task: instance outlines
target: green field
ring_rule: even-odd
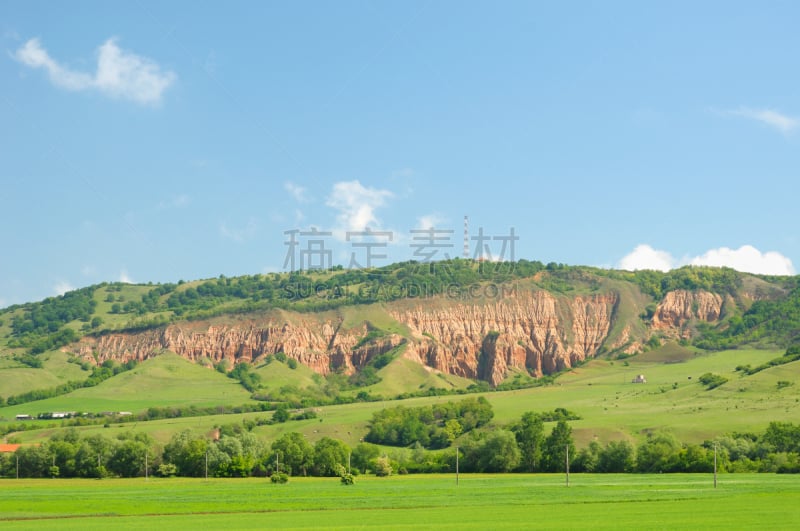
[[[779,389],[777,381],[800,381],[800,362],[774,367],[748,377],[734,370],[737,365],[761,363],[780,355],[780,351],[738,350],[709,353],[664,349],[622,361],[595,360],[561,375],[550,386],[484,394],[494,408],[496,425],[515,422],[525,411],[549,411],[563,406],[583,417],[571,423],[578,448],[594,440],[641,440],[652,431],[665,430],[673,433],[683,442],[699,443],[734,431],[762,432],[770,421],[795,422],[800,390],[796,384]],[[114,377],[93,388],[83,389],[61,397],[0,409],[0,416],[11,419],[18,413],[34,414],[41,411],[141,411],[151,406],[206,405],[240,405],[250,401],[248,393],[232,379],[172,355],[166,355],[144,362],[133,370]],[[354,445],[366,434],[367,424],[375,411],[399,404],[413,406],[460,399],[452,396],[422,397],[399,401],[364,402],[315,408],[320,418],[258,427],[253,432],[270,442],[286,431],[299,431],[313,442],[326,435]],[[242,415],[222,415],[170,419],[111,426],[112,432],[132,428],[150,433],[160,442],[167,442],[173,433],[186,429],[205,434],[215,425],[238,422],[244,418],[267,417],[272,413],[250,413]],[[277,361],[259,370],[269,385],[281,386],[295,382],[300,388],[312,381],[310,370],[302,366],[293,371]],[[399,358],[381,371],[385,378],[378,386],[388,389],[412,378],[407,360]],[[725,376],[729,381],[716,389],[707,390],[697,379],[707,371]],[[21,432],[16,435],[22,442],[38,442],[52,435],[51,429]],[[79,428],[85,433],[110,431],[100,425]],[[637,374],[645,374],[647,384],[630,383]],[[426,371],[426,382],[439,377]]]
[[[1,409],[0,416],[11,418],[20,413],[34,415],[44,412],[61,411],[94,412],[110,411],[115,412],[122,411],[141,412],[150,407],[166,407],[240,405],[250,401],[250,394],[236,381],[218,372],[186,360],[174,354],[164,354],[142,363],[132,370],[121,373],[93,387],[79,389],[69,394]]]
[[[573,475],[567,488],[561,475],[462,475],[457,486],[453,475],[376,477],[357,477],[354,486],[342,486],[337,478],[292,478],[287,485],[273,485],[263,478],[224,480],[181,479],[91,480],[0,480],[0,523],[3,529],[140,529],[156,527],[160,529],[242,529],[271,528],[294,529],[433,529],[589,529],[796,529],[800,524],[800,476],[760,475],[721,475],[715,490],[710,475]]]

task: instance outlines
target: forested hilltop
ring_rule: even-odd
[[[110,332],[130,332],[162,327],[170,323],[201,320],[228,314],[244,314],[279,309],[303,313],[327,311],[347,306],[441,297],[460,300],[503,294],[501,287],[525,280],[533,288],[556,294],[584,294],[619,289],[613,282],[630,285],[650,300],[638,319],[647,323],[666,294],[679,290],[709,292],[723,297],[724,314],[717,323],[698,322],[691,334],[690,342],[702,348],[719,349],[749,343],[760,343],[786,347],[800,336],[800,287],[797,277],[773,277],[744,274],[731,269],[688,266],[668,272],[646,271],[629,272],[524,260],[513,263],[491,263],[457,259],[427,264],[407,262],[376,269],[345,270],[339,266],[329,270],[257,275],[152,285],[133,285],[106,283],[83,288],[37,302],[13,306],[0,311],[0,344],[8,354],[35,355],[67,345],[86,335],[98,336]]]

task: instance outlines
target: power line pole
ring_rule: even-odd
[[[715,442],[714,447],[714,487],[716,490],[717,486],[717,445]]]
[[[16,479],[19,479],[19,455],[16,455]]]
[[[205,457],[205,478],[207,481],[208,477],[208,450],[206,450]]]
[[[148,453],[146,450],[145,455],[145,475],[146,481],[148,478]]]
[[[456,452],[456,484],[458,487],[459,481],[459,448],[457,447],[455,448]]]
[[[566,477],[566,486],[569,487],[569,444],[567,444],[566,447],[565,465]]]

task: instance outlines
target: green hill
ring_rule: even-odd
[[[269,411],[229,415],[235,407],[266,408],[272,402],[286,402],[296,409],[314,409],[319,418],[270,425],[261,421],[252,431],[268,440],[288,431],[301,431],[312,441],[327,435],[355,444],[363,437],[372,413],[400,396],[408,406],[450,400],[457,394],[482,391],[495,408],[495,422],[500,426],[517,420],[523,412],[567,408],[583,418],[573,422],[577,441],[639,439],[654,431],[669,430],[685,441],[700,441],[725,432],[760,430],[769,420],[793,420],[792,413],[800,400],[800,362],[793,361],[748,375],[741,367],[755,367],[781,356],[787,347],[800,341],[800,290],[797,277],[769,277],[744,274],[727,269],[688,267],[666,273],[643,271],[635,273],[523,261],[509,265],[456,260],[436,264],[401,263],[376,270],[342,270],[246,276],[157,285],[99,284],[42,301],[0,309],[0,403],[33,390],[53,390],[70,382],[78,384],[54,397],[0,408],[0,428],[13,422],[15,415],[65,411],[128,411],[138,414],[153,408],[171,408],[193,414],[188,408],[217,408],[226,415],[207,414],[141,422],[136,426],[163,441],[184,427],[203,432],[225,423],[271,418]],[[497,303],[485,297],[486,289],[522,288],[531,293],[546,292],[561,306],[564,340],[569,341],[576,325],[563,307],[613,294],[614,312],[597,357],[541,380],[518,367],[509,370],[499,388],[513,390],[485,392],[489,385],[441,372],[406,358],[402,350],[413,341],[426,341],[425,337],[397,319],[398,312],[420,308],[446,310],[458,301],[481,310]],[[81,351],[81,358],[61,352],[87,336],[97,341],[139,333],[161,334],[170,325],[181,325],[186,335],[197,329],[238,325],[271,319],[300,327],[304,322],[327,323],[362,334],[343,347],[348,355],[359,349],[373,350],[354,375],[334,370],[324,377],[280,353],[255,358],[252,368],[228,375],[212,369],[208,357],[194,363],[168,352],[130,368],[111,362],[117,374],[82,388],[104,358],[95,351]],[[721,302],[719,316],[710,322],[697,318],[698,308],[690,307],[690,316],[670,330],[652,325],[659,306],[674,290],[711,295]],[[30,430],[12,436],[25,441],[40,440],[59,425],[43,430]],[[515,344],[499,345],[493,355],[510,356]],[[711,389],[700,380],[710,374],[719,385]],[[79,428],[88,432],[108,430],[99,424]],[[476,354],[483,364],[491,341]],[[480,332],[496,340],[495,330]],[[444,341],[430,337],[432,344],[442,346]],[[640,374],[647,383],[631,383]],[[395,341],[380,349],[380,341]]]

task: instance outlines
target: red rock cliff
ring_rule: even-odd
[[[138,333],[105,335],[98,338],[85,338],[70,350],[89,360],[144,360],[167,349],[191,360],[250,362],[262,356],[282,352],[322,374],[338,369],[350,373],[361,368],[372,358],[406,342],[405,356],[443,372],[499,384],[513,368],[540,375],[568,368],[585,359],[596,355],[609,334],[618,300],[615,293],[570,298],[554,296],[545,291],[521,291],[504,299],[487,302],[466,302],[443,299],[426,299],[415,305],[407,303],[386,306],[386,312],[412,332],[407,339],[392,333],[361,345],[360,340],[369,332],[367,323],[345,330],[337,320],[293,315],[291,319],[282,319],[275,316],[222,324],[184,323]]]

